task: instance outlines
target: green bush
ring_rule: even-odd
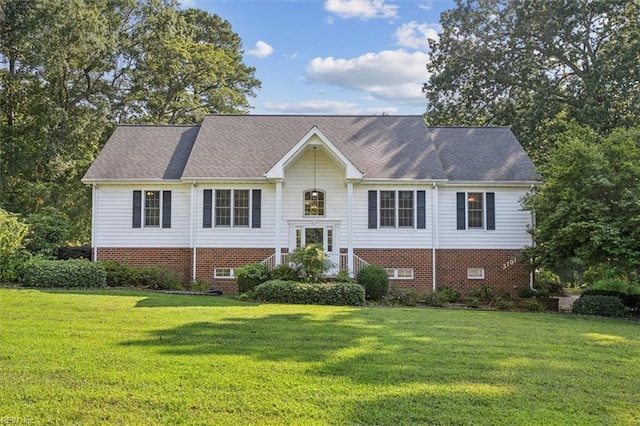
[[[606,279],[602,279],[594,282],[589,288],[589,290],[608,290],[615,291],[626,294],[640,294],[640,285],[622,279],[616,278],[610,278]]]
[[[134,287],[164,289],[179,290],[183,289],[182,278],[180,274],[172,270],[165,267],[147,267],[131,266],[108,260],[95,261],[104,268],[107,274],[106,283],[108,287]]]
[[[473,297],[471,298],[466,300],[466,304],[465,302],[466,307],[474,308],[478,308],[481,306],[481,302],[479,298],[475,297]]]
[[[606,296],[615,297],[621,300],[626,309],[626,313],[631,316],[640,316],[640,295],[636,294],[628,294],[614,290],[598,289],[588,289],[582,293],[581,297],[592,296]]]
[[[324,251],[322,244],[316,243],[297,248],[287,256],[287,260],[296,266],[301,271],[308,281],[316,283],[320,281],[324,274],[330,270],[333,264]]]
[[[29,230],[28,225],[20,221],[17,215],[8,212],[0,208],[0,283],[14,281],[17,279],[18,268],[27,260],[29,256],[25,255],[22,250],[24,246],[23,242]]]
[[[386,297],[386,299],[389,303],[394,304],[405,306],[416,306],[420,298],[418,293],[412,290],[405,290],[400,288],[396,286],[393,286]]]
[[[254,296],[256,300],[278,303],[305,304],[328,305],[346,305],[359,306],[364,304],[365,298],[365,292],[361,285],[350,283],[324,283],[316,284],[287,281],[271,280],[254,287]]]
[[[583,295],[572,304],[572,312],[575,314],[604,316],[611,317],[623,317],[625,312],[625,307],[622,300],[619,297],[613,296],[600,295],[592,294]]]
[[[22,269],[20,279],[21,284],[28,287],[55,288],[81,288],[106,287],[106,271],[100,264],[83,260],[69,260],[63,261],[42,259],[44,258],[34,257],[26,263]]]
[[[375,265],[367,265],[359,270],[357,277],[357,283],[364,287],[367,299],[379,301],[388,293],[388,285],[389,279],[387,271],[382,267]]]
[[[349,283],[354,283],[354,279],[349,275],[349,271],[346,269],[340,269],[334,281],[338,282]]]
[[[534,299],[526,299],[521,302],[521,307],[528,311],[533,312],[541,312],[545,310],[545,307],[538,300]]]
[[[492,304],[496,309],[503,310],[508,310],[513,308],[514,304],[514,302],[510,300],[502,299],[496,299]]]
[[[448,303],[453,303],[457,301],[460,297],[462,295],[458,292],[448,287],[441,287],[436,290],[436,291],[442,299]]]
[[[191,281],[190,285],[190,289],[193,291],[205,291],[210,290],[211,286],[209,282],[201,278],[196,278],[195,280]]]
[[[525,288],[520,288],[518,291],[518,297],[523,298],[531,298],[536,296],[537,292],[534,290],[528,287],[523,287]]]
[[[35,254],[40,254],[51,257],[56,256],[57,248],[66,244],[71,236],[71,224],[66,214],[53,207],[44,207],[37,213],[33,213],[28,215],[25,220],[29,226],[29,231],[27,249]]]
[[[489,299],[493,298],[494,293],[492,288],[489,285],[485,284],[483,286],[471,293],[472,296],[481,299]]]
[[[558,275],[550,271],[545,269],[540,270],[536,271],[534,280],[535,284],[535,288],[540,292],[547,293],[548,295],[553,294],[564,294],[564,288]]]
[[[443,307],[450,303],[447,297],[446,293],[437,291],[435,292],[427,292],[424,296],[424,303],[428,306]]]
[[[245,265],[242,267],[235,269],[235,275],[239,293],[243,293],[254,289],[256,286],[269,280],[271,276],[268,268],[266,264],[259,262]]]
[[[270,271],[271,279],[285,281],[300,281],[300,271],[286,264],[282,264],[277,266]]]

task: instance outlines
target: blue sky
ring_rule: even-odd
[[[326,0],[179,0],[183,7],[195,7],[217,14],[228,21],[243,43],[245,64],[256,68],[256,77],[263,81],[256,97],[250,99],[253,114],[401,114],[418,115],[424,113],[427,103],[421,92],[422,83],[428,78],[425,68],[428,58],[427,38],[436,38],[440,30],[439,17],[442,11],[454,7],[454,0]]]

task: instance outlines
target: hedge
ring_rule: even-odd
[[[365,293],[364,289],[361,285],[350,283],[340,283],[336,282],[315,284],[290,281],[271,280],[259,285],[254,288],[254,298],[257,300],[278,303],[305,304],[328,305],[345,305],[360,306],[364,304],[365,300]]]
[[[84,260],[49,260],[35,257],[26,262],[21,271],[20,278],[20,283],[27,287],[58,288],[81,288],[106,287],[106,271],[101,265]]]
[[[640,316],[640,295],[636,294],[628,294],[614,290],[598,289],[591,289],[583,291],[581,298],[587,296],[605,296],[616,297],[621,300],[626,309],[626,314],[633,316]]]
[[[147,287],[151,288],[179,290],[183,288],[182,279],[181,275],[176,272],[165,267],[145,267],[131,266],[112,261],[97,261],[106,271],[107,275],[106,284],[110,287]]]
[[[587,294],[588,295],[583,295],[572,304],[572,312],[575,314],[604,316],[611,317],[623,317],[625,312],[625,307],[622,300],[616,296],[609,295]]]

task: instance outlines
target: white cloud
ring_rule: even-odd
[[[274,50],[273,49],[269,44],[261,40],[256,43],[256,45],[255,49],[250,50],[246,53],[249,55],[254,56],[261,58],[267,57],[268,56],[272,54]]]
[[[428,11],[431,10],[433,5],[431,0],[427,0],[417,5],[420,9]]]
[[[413,21],[402,25],[396,30],[394,35],[400,46],[425,51],[429,49],[428,39],[439,40],[439,34],[442,30],[441,24],[426,24]]]
[[[297,102],[284,102],[280,103],[274,102],[266,102],[261,105],[261,108],[271,113],[288,114],[316,114],[339,115],[361,115],[359,114],[372,115],[393,114],[398,113],[398,109],[394,107],[383,107],[361,108],[358,104],[351,102],[324,100],[308,100]]]
[[[414,103],[424,103],[424,96],[421,91],[423,82],[429,78],[425,69],[428,59],[428,54],[421,52],[408,53],[404,50],[396,50],[394,51],[383,51],[376,53],[368,53],[352,59],[336,59],[332,57],[322,58],[318,57],[313,59],[306,67],[306,74],[311,82],[327,84],[365,93],[379,100]]]
[[[382,18],[397,18],[397,14],[398,6],[385,4],[384,0],[326,0],[324,4],[325,10],[338,16],[344,19],[356,18],[363,20]]]

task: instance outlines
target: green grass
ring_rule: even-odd
[[[377,424],[441,424],[640,425],[640,322],[578,317],[565,315],[433,309],[369,308],[252,304],[221,297],[171,295],[130,291],[43,291],[0,289],[0,418],[29,420],[34,424]]]

